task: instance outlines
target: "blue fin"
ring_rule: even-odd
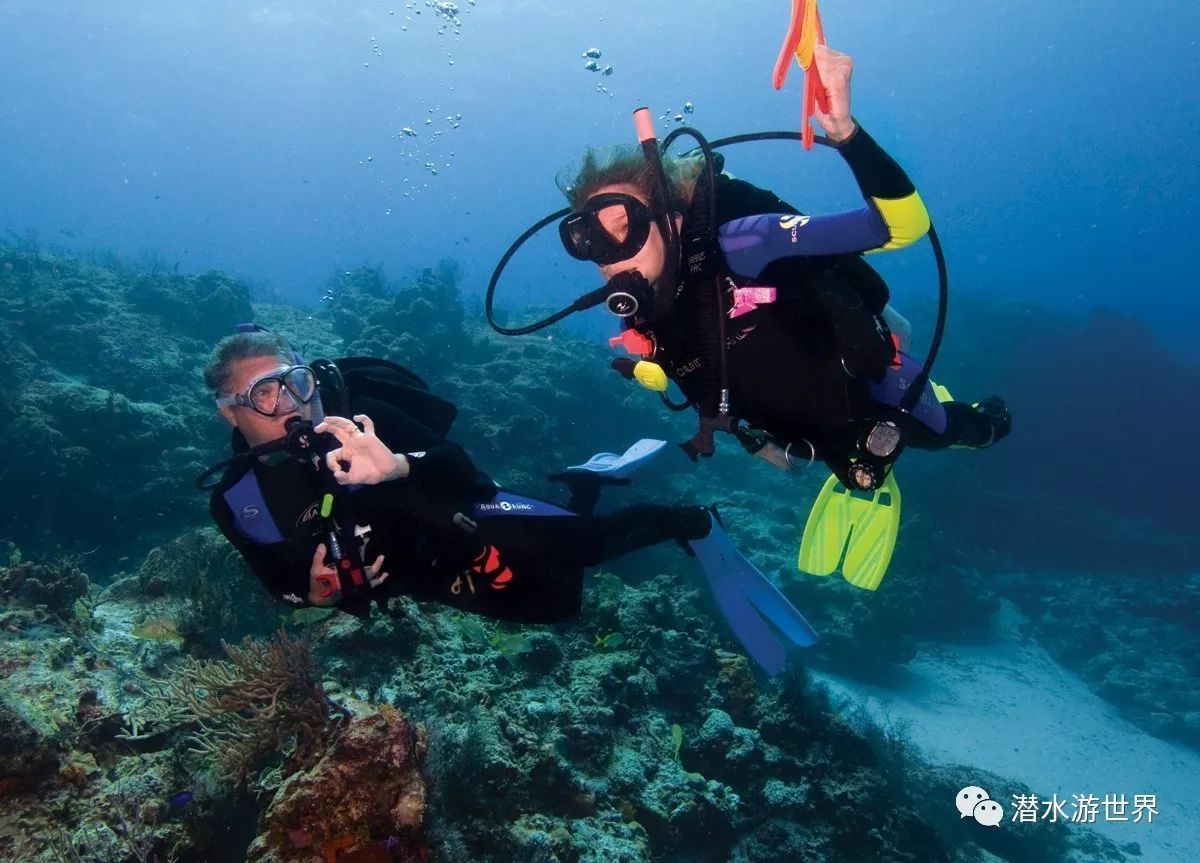
[[[750,572],[743,571],[742,590],[755,607],[790,640],[798,647],[811,647],[819,641],[819,635],[785,595],[758,570],[747,562]]]
[[[749,655],[763,670],[768,676],[775,676],[781,672],[786,662],[786,649],[746,598],[735,575],[718,567],[715,571],[705,566],[705,574],[714,598],[731,629]],[[697,557],[702,559],[701,554],[697,551]]]
[[[623,454],[601,453],[594,455],[584,464],[567,467],[567,472],[577,472],[584,471],[616,478],[625,478],[643,464],[663,450],[668,442],[662,440],[648,439],[641,439],[628,448]]]
[[[817,634],[800,613],[772,583],[737,550],[714,517],[711,531],[705,538],[688,541],[704,571],[718,605],[730,626],[749,654],[769,676],[774,676],[782,670],[785,660],[785,649],[768,624],[767,619],[797,646],[808,647],[819,641]]]

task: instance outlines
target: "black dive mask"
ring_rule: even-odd
[[[560,222],[559,231],[564,248],[573,258],[602,265],[610,265],[633,257],[640,251],[647,241],[655,217],[647,205],[631,195],[616,193],[607,193],[594,196],[587,201],[582,209],[570,214]]]

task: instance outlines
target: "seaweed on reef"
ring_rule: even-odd
[[[272,754],[290,747],[288,763],[292,771],[311,765],[321,756],[343,712],[331,718],[331,702],[317,676],[315,664],[307,643],[279,630],[270,642],[246,638],[239,646],[222,642],[227,660],[199,660],[189,657],[173,672],[172,677],[149,690],[145,714],[128,716],[128,727],[121,739],[135,741],[162,730],[188,728],[188,752],[215,764],[222,779],[242,787]]]
[[[112,824],[106,823],[83,825],[73,833],[60,829],[45,839],[46,845],[55,863],[108,863],[114,853],[121,855],[120,859],[140,863],[177,863],[178,858],[173,850],[160,851],[153,833],[137,826],[136,819],[126,819],[118,816]]]
[[[19,860],[49,863],[177,863],[186,849],[187,834],[180,821],[168,821],[163,818],[163,809],[167,804],[146,794],[138,779],[121,778],[103,791],[94,791],[88,806],[79,800],[70,801],[77,804],[68,810],[68,799],[59,799],[52,809],[27,813],[23,820],[26,831],[17,837],[12,849]]]

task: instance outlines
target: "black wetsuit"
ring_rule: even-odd
[[[857,254],[793,256],[776,260],[754,277],[731,275],[731,285],[776,286],[777,300],[725,321],[731,415],[785,443],[811,442],[819,458],[837,461],[852,456],[866,427],[900,412],[871,398],[865,381],[881,379],[898,353],[882,313],[890,295],[885,281]],[[701,405],[720,382],[698,334],[713,331],[712,281],[684,284],[668,313],[652,320],[634,318],[634,328],[650,337],[655,350],[649,357],[662,366],[689,399]],[[916,192],[901,168],[861,129],[840,151],[854,172],[865,198],[899,199]],[[721,173],[717,176],[715,222],[719,226],[751,215],[801,212],[769,191]],[[939,433],[913,422],[906,444],[935,450],[957,443],[975,445],[990,440],[991,426],[968,405],[948,402],[946,431]],[[807,458],[809,447],[801,445],[795,450]],[[732,305],[726,290],[724,312]]]
[[[549,622],[571,618],[580,610],[583,569],[633,550],[670,539],[684,541],[705,536],[711,523],[707,510],[697,507],[634,506],[606,516],[575,515],[541,516],[503,512],[476,519],[474,532],[455,523],[455,513],[471,514],[473,504],[493,499],[498,489],[458,445],[445,440],[387,403],[364,398],[354,403],[353,413],[365,413],[374,420],[377,434],[394,452],[410,453],[411,474],[406,478],[345,492],[359,532],[367,531],[361,558],[368,564],[382,554],[389,579],[366,595],[342,601],[338,607],[355,614],[367,614],[371,600],[404,594],[418,600],[442,602],[467,611],[512,621]],[[268,464],[249,458],[229,469],[211,495],[210,511],[217,526],[242,555],[266,588],[278,599],[296,607],[309,606],[310,570],[315,549],[324,539],[318,512],[322,491],[312,466],[290,459]],[[225,495],[252,470],[279,538],[267,544],[250,538]]]

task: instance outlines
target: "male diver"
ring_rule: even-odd
[[[976,404],[953,401],[946,389],[928,381],[928,368],[908,356],[889,322],[907,325],[888,305],[888,286],[860,255],[913,244],[931,229],[927,210],[903,169],[850,117],[851,58],[818,44],[813,54],[827,110],[814,113],[828,139],[850,168],[867,203],[860,210],[807,216],[772,193],[722,172],[724,162],[694,130],[683,130],[701,143],[702,156],[662,157],[645,108],[635,114],[642,147],[602,158],[589,149],[578,172],[561,184],[572,208],[559,225],[561,241],[571,257],[596,264],[608,283],[559,315],[525,328],[495,328],[506,333],[526,332],[600,301],[623,320],[619,343],[640,359],[618,359],[612,365],[624,375],[662,393],[673,380],[699,415],[699,431],[683,448],[692,459],[713,454],[715,431],[733,433],[748,451],[785,470],[821,459],[833,472],[813,507],[801,546],[799,568],[825,576],[840,566],[848,582],[867,589],[877,588],[891,558],[899,523],[900,497],[891,466],[904,448],[989,447],[1009,433],[1012,421],[1002,399],[992,397]],[[494,274],[487,299],[489,316],[496,278],[515,246]]]
[[[577,512],[498,488],[456,443],[444,439],[457,409],[432,393],[416,375],[388,362],[358,358],[304,364],[278,335],[254,326],[220,342],[204,374],[222,416],[233,426],[235,457],[209,470],[201,480],[223,470],[210,495],[212,519],[273,596],[292,606],[332,606],[365,617],[371,602],[402,594],[499,619],[531,623],[558,622],[580,613],[583,569],[661,541],[674,540],[689,548],[703,568],[718,603],[751,657],[771,676],[783,669],[785,649],[767,623],[768,619],[795,645],[813,645],[818,637],[797,610],[729,542],[711,510],[702,507],[635,505],[604,516],[591,513],[603,482],[616,483],[666,444],[643,440],[623,455],[603,454],[556,477],[568,483]],[[345,416],[324,415],[325,403],[344,411]]]

